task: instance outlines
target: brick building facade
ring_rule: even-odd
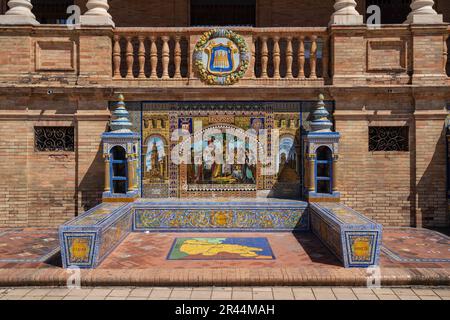
[[[450,6],[445,0],[434,0],[435,11],[424,14],[427,20],[383,25],[375,30],[359,22],[361,18],[351,10],[343,14],[344,18],[332,24],[335,1],[289,0],[272,1],[264,0],[255,1],[255,26],[226,27],[243,36],[252,54],[250,67],[239,82],[229,87],[211,86],[203,83],[194,69],[191,59],[196,42],[209,27],[191,27],[191,4],[187,1],[134,1],[110,0],[108,11],[112,19],[106,16],[106,9],[94,11],[89,20],[81,20],[81,28],[71,29],[64,25],[32,24],[27,14],[23,24],[0,23],[0,170],[0,227],[56,226],[100,202],[104,186],[104,161],[102,154],[101,134],[107,130],[111,103],[121,91],[130,107],[145,110],[159,101],[178,103],[231,102],[262,102],[271,104],[274,110],[283,103],[300,102],[306,105],[322,93],[333,111],[335,128],[341,135],[337,176],[342,202],[385,225],[438,227],[450,224],[447,180],[448,154],[445,122],[450,102],[447,38],[449,34]],[[74,127],[73,149],[55,146],[40,148],[36,141],[39,127],[57,128]],[[381,141],[383,132],[404,140],[390,149],[371,145],[372,140]],[[357,1],[356,10],[364,16],[366,1]],[[86,12],[86,1],[74,1]],[[281,109],[273,115],[283,120]],[[6,10],[5,1],[1,1],[0,9]]]

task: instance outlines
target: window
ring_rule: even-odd
[[[42,24],[65,24],[67,19],[72,13],[67,13],[67,8],[74,4],[74,0],[32,0],[33,8],[33,12],[35,15],[37,20]]]
[[[316,155],[316,166],[315,170],[316,184],[316,193],[328,194],[332,194],[332,154],[331,149],[325,146],[317,148]]]
[[[232,25],[237,26],[254,26],[256,22],[256,0],[191,0],[190,12],[191,26],[228,26]]]
[[[126,194],[128,186],[127,171],[127,166],[126,153],[124,148],[120,146],[116,146],[111,149],[110,155],[111,155],[110,165],[111,167],[111,177],[112,193],[117,194]]]
[[[408,15],[411,11],[410,5],[412,0],[366,0],[366,8],[372,5],[376,5],[380,7],[381,11],[381,24],[402,24],[406,20]],[[366,14],[366,18],[372,14]]]
[[[74,127],[35,127],[35,151],[74,151]]]
[[[369,151],[409,151],[409,129],[407,126],[397,127],[369,127]]]

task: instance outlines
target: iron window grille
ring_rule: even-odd
[[[35,150],[40,152],[51,151],[74,151],[74,127],[46,127],[38,126],[34,128],[35,134]]]
[[[383,127],[373,126],[369,128],[369,151],[409,151],[409,129],[407,126],[397,127]]]

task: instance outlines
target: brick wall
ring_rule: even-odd
[[[410,212],[411,214],[410,197],[411,188],[410,173],[410,152],[368,152],[368,129],[370,124],[369,120],[359,120],[352,117],[345,119],[345,117],[336,121],[337,130],[341,133],[342,137],[340,145],[339,176],[343,202],[368,216],[376,221],[385,225],[398,226],[411,226]],[[390,121],[386,121],[383,125],[387,125]]]
[[[409,95],[381,93],[377,95],[368,92],[363,96],[358,96],[351,100],[345,97],[336,96],[336,128],[341,134],[339,169],[339,180],[341,184],[342,202],[362,212],[376,221],[391,226],[444,226],[449,224],[446,195],[446,152],[444,124],[445,114],[440,108],[431,113],[429,105],[425,114],[414,110],[420,108],[420,103],[414,102]],[[409,126],[409,152],[385,151],[369,152],[368,147],[368,126],[405,126]],[[435,97],[433,104],[443,106],[446,102]]]
[[[100,156],[100,136],[105,130],[109,114],[106,109],[107,102],[89,103],[89,110],[67,95],[49,96],[44,97],[38,96],[19,98],[4,95],[0,102],[0,168],[2,175],[0,182],[0,227],[57,226],[99,202],[103,186],[103,161]],[[34,126],[75,126],[75,151],[36,151],[35,146]],[[102,106],[104,111],[92,112],[96,105]]]

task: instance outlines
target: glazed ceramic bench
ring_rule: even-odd
[[[259,231],[276,232],[309,231],[309,225],[306,202],[291,200],[267,199],[239,199],[239,201],[194,199],[174,199],[158,200],[142,199],[129,204],[117,203],[104,203],[71,220],[60,227],[59,234],[61,246],[61,254],[64,267],[95,268],[119,245],[130,232],[255,232]]]
[[[94,268],[100,264],[125,238],[132,230],[131,204],[117,203],[103,203],[99,205],[60,226],[59,231],[59,235],[61,247],[61,256],[64,268],[72,267],[87,268]]]
[[[346,268],[353,267],[369,267],[378,265],[380,253],[382,233],[382,226],[376,223],[354,210],[339,203],[331,203],[310,203],[309,211],[312,231],[337,257],[343,263]]]

